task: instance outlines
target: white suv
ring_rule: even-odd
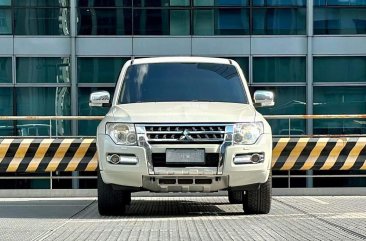
[[[264,214],[270,212],[271,198],[271,171],[272,139],[271,128],[262,115],[255,110],[242,70],[236,62],[228,59],[196,57],[160,57],[130,60],[123,67],[118,80],[112,103],[108,92],[103,91],[92,93],[90,97],[90,106],[100,106],[111,107],[108,113],[98,126],[97,133],[97,146],[99,163],[98,186],[98,206],[100,215],[120,215],[124,213],[127,205],[131,202],[131,192],[143,191],[162,192],[214,192],[227,189],[230,203],[242,203],[245,213]],[[254,94],[255,106],[270,106],[274,104],[272,92],[258,91]]]

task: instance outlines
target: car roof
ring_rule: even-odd
[[[226,64],[232,64],[231,60],[223,58],[203,57],[181,56],[183,57],[161,57],[143,58],[135,59],[131,61],[132,66],[133,65],[138,64],[161,63],[205,63]]]

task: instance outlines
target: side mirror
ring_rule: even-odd
[[[266,91],[258,90],[259,91],[255,91],[254,96],[254,103],[256,107],[264,107],[273,106],[274,104],[274,93],[270,91]]]
[[[109,92],[105,91],[97,91],[99,92],[95,92],[91,93],[89,101],[89,106],[92,107],[111,107],[110,96]]]

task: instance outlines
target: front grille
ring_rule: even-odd
[[[219,158],[219,153],[206,153],[205,156],[205,163],[201,164],[193,163],[195,164],[186,163],[188,164],[173,164],[171,163],[167,164],[166,161],[166,153],[153,153],[152,156],[152,162],[154,167],[183,167],[192,166],[211,167],[216,167],[218,166]]]
[[[220,143],[224,142],[225,132],[225,125],[168,125],[166,126],[145,126],[146,133],[149,143],[159,143],[163,144],[170,143]]]

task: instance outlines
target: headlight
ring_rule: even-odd
[[[255,122],[251,123],[239,123],[234,125],[234,129],[233,142],[235,144],[254,144],[258,139],[261,134],[263,134],[263,128],[264,130],[263,123],[261,122]]]
[[[116,144],[125,145],[136,145],[137,141],[136,133],[135,128],[133,124],[112,123],[107,123],[106,126],[106,134],[109,135]]]

